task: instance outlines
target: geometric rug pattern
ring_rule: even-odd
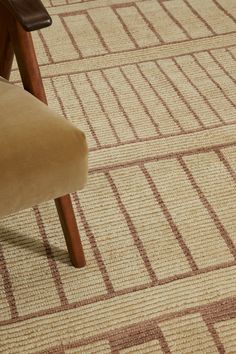
[[[2,219],[0,223],[0,353],[74,354],[111,353],[187,353],[236,353],[236,0],[43,0],[54,22],[50,28],[32,33],[50,107],[70,120],[85,132],[89,147],[89,181],[84,191],[71,195],[88,265],[79,271],[71,266],[53,200]],[[15,63],[10,81],[20,85],[18,69]]]

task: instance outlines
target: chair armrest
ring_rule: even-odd
[[[42,0],[0,0],[0,4],[6,7],[10,12],[22,26],[27,32],[32,31],[40,29],[46,27],[50,26],[52,22],[51,18],[48,13],[41,1]]]

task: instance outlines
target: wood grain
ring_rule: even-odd
[[[0,0],[0,3],[9,10],[12,15],[13,15],[26,31],[32,31],[47,27],[51,25],[52,21],[47,11],[44,6],[40,0],[33,0],[35,1],[27,0]]]

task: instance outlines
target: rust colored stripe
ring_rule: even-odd
[[[221,235],[229,249],[235,260],[236,260],[236,249],[227,231],[224,226],[221,222],[213,208],[194,178],[193,175],[181,156],[177,158],[187,177],[192,186],[197,193],[204,207],[205,207],[209,214],[212,220],[219,231]]]
[[[159,329],[159,342],[162,350],[164,354],[171,354],[171,352],[167,342],[162,331],[160,327],[158,327]]]
[[[202,98],[204,101],[215,115],[223,125],[224,124],[226,123],[224,121],[219,114],[210,103],[207,98],[197,87],[185,72],[179,64],[175,58],[171,59],[173,60],[175,64],[188,81],[192,86],[198,93]],[[201,125],[202,126],[203,122]],[[199,119],[200,121],[200,118]]]
[[[188,32],[182,25],[172,14],[169,10],[165,7],[164,2],[159,2],[160,5],[166,13],[172,20],[182,31],[186,36],[188,39],[192,39],[192,38]]]
[[[103,112],[114,135],[116,139],[119,144],[121,143],[120,139],[116,131],[108,114],[106,111],[100,96],[98,92],[95,88],[92,81],[89,76],[88,73],[85,73],[85,75],[90,86],[93,92],[98,100],[100,106]]]
[[[220,160],[224,165],[226,169],[229,173],[236,184],[236,174],[235,172],[228,161],[225,157],[223,153],[219,150],[221,149],[215,149],[215,152]]]
[[[225,68],[219,61],[211,51],[208,51],[208,53],[214,61],[221,69],[236,85],[236,81],[235,78],[231,75],[229,71],[225,69]]]
[[[87,236],[89,241],[96,261],[99,269],[101,273],[108,293],[114,293],[114,289],[107,270],[103,260],[102,257],[101,253],[97,245],[96,240],[87,220],[81,204],[78,196],[77,193],[72,193],[73,197],[77,210],[79,214]]]
[[[119,13],[118,12],[116,8],[117,7],[111,6],[112,9],[115,14],[119,20],[124,30],[128,36],[130,40],[131,40],[135,47],[136,48],[138,49],[139,47],[135,39],[130,32],[126,24],[123,20]]]
[[[218,307],[216,312],[215,305],[211,306],[211,304],[206,308],[202,309],[200,312],[204,321],[205,322],[210,333],[212,337],[219,352],[219,353],[224,354],[225,350],[223,345],[220,339],[219,335],[214,327],[214,323],[220,322],[231,319],[236,318],[236,297],[235,299],[231,299],[233,300],[229,302],[228,301],[222,302],[222,304]]]
[[[124,117],[126,118],[127,122],[131,129],[133,133],[135,138],[136,138],[136,141],[140,139],[139,138],[136,131],[134,126],[130,120],[128,115],[123,107],[119,98],[115,90],[110,82],[106,76],[103,70],[100,70],[102,76],[106,82],[110,89],[112,93],[115,98],[119,108]]]
[[[17,319],[19,316],[14,295],[13,288],[9,271],[7,267],[6,261],[4,255],[2,247],[0,242],[0,275],[2,276],[4,289],[5,294],[7,302],[8,303],[12,319]]]
[[[164,134],[160,137],[151,137],[139,138],[138,142],[153,141],[158,140],[169,137],[173,137],[178,136],[190,134],[198,132],[200,132],[204,129],[200,128],[198,128],[198,129],[186,132],[186,133],[181,132],[177,133],[169,134]],[[97,151],[110,148],[119,147],[117,146],[131,145],[137,143],[137,141],[135,140],[130,140],[132,141],[122,142],[119,144],[108,144],[104,146],[104,145],[100,148],[94,147],[89,149],[90,153],[92,151]],[[216,125],[218,126],[213,126],[216,128],[221,126],[223,125]],[[236,122],[235,123],[236,125]]]
[[[136,325],[128,327],[125,331],[121,333],[120,331],[110,336],[109,341],[113,352],[117,351],[118,353],[123,350],[129,348],[131,349],[134,346],[142,344],[151,341],[155,339],[159,339],[159,329],[156,323],[149,322],[145,327],[145,328],[139,325]]]
[[[158,125],[154,120],[148,109],[144,103],[141,97],[132,83],[127,76],[122,68],[123,67],[120,67],[120,71],[127,82],[131,88],[138,100],[141,106],[146,114],[149,118],[153,125],[156,131],[159,136],[162,136]]]
[[[129,348],[132,353],[132,347],[149,342],[156,339],[159,340],[163,353],[167,354],[171,353],[168,345],[162,331],[161,330],[156,321],[151,321],[144,326],[140,326],[139,324],[132,325],[122,332],[120,331],[109,337],[109,342],[113,353],[118,353],[123,350]]]
[[[110,343],[109,342],[111,350],[111,354],[120,354],[119,350],[114,349],[112,348]]]
[[[232,58],[232,59],[236,61],[236,58],[230,50],[230,47],[232,47],[231,45],[228,49],[227,47],[226,50]]]
[[[189,103],[185,98],[183,94],[180,91],[175,85],[172,81],[171,79],[165,72],[162,68],[160,64],[159,64],[157,60],[156,59],[155,63],[158,68],[168,81],[171,85],[180,99],[185,105],[192,114],[200,126],[205,129],[205,127],[203,123],[200,119],[196,113],[192,108]]]
[[[87,114],[87,113],[81,100],[73,83],[70,76],[68,74],[68,78],[71,85],[71,87],[74,93],[76,98],[78,101],[83,113],[89,128],[92,135],[94,139],[97,144],[97,146],[101,148],[101,145],[94,129]]]
[[[96,147],[93,147],[89,148],[89,152],[96,151],[100,151],[104,149],[117,147],[126,145],[127,143],[127,145],[136,143],[137,141],[132,139],[133,140],[129,140],[118,143],[113,143],[104,145],[100,148]],[[155,137],[153,137],[149,139],[147,138],[143,138],[138,141],[143,141],[155,140]]]
[[[158,282],[157,276],[156,276],[155,272],[152,267],[142,241],[139,237],[138,233],[126,208],[124,204],[121,199],[118,189],[113,180],[109,172],[105,172],[105,175],[110,185],[117,202],[118,205],[125,219],[131,235],[134,241],[134,243],[137,248],[145,266],[152,282],[153,284],[157,284]]]
[[[140,64],[137,64],[136,66],[139,71],[139,72],[143,78],[148,84],[152,90],[155,94],[156,96],[161,102],[166,109],[172,119],[176,124],[179,128],[182,133],[185,133],[185,131],[178,120],[175,118],[167,104],[160,94],[157,91],[153,85],[152,85],[143,72],[140,67]],[[168,135],[162,134],[162,138],[163,137]],[[176,134],[178,134],[177,132]]]
[[[37,206],[33,207],[33,208],[36,220],[39,230],[40,236],[41,236],[48,261],[49,266],[55,285],[57,292],[61,302],[61,305],[67,305],[68,301],[64,290],[61,278],[51,247],[49,242],[47,236],[44,225],[39,208]]]
[[[153,326],[153,327],[157,325],[161,322],[170,320],[191,314],[195,314],[199,312],[204,313],[210,311],[213,313],[217,313],[223,304],[228,304],[228,306],[234,306],[236,298],[235,296],[232,296],[219,301],[215,301],[210,304],[192,307],[182,310],[158,316],[152,319],[148,320],[141,321],[137,324],[125,326],[120,329],[114,329],[104,332],[99,335],[95,335],[64,346],[65,349],[79,348],[80,346],[94,343],[100,340],[109,340],[112,336],[116,336],[120,335],[121,336],[128,331],[132,330],[132,327],[139,326],[140,330],[145,330],[145,328],[149,326]],[[55,346],[49,349],[51,350],[56,350],[59,347]],[[41,351],[34,354],[45,354],[45,351]],[[54,353],[53,351],[49,353]]]
[[[218,123],[220,124],[211,125],[210,127],[202,129],[203,128],[200,128],[189,130],[186,132],[179,132],[167,134],[164,134],[160,137],[151,137],[139,138],[138,142],[142,142],[149,141],[160,140],[169,137],[173,137],[178,136],[187,135],[195,133],[213,129],[217,128],[222,126],[222,124]],[[103,145],[101,148],[93,147],[89,149],[90,153],[92,151],[96,151],[115,147],[137,143],[137,141],[133,140],[129,140],[131,141],[123,142],[122,142],[118,144],[111,144]],[[232,125],[232,126],[236,125],[236,122],[225,122],[227,123],[223,124],[227,126]]]
[[[209,74],[207,70],[200,62],[197,58],[196,55],[193,54],[191,55],[198,66],[204,71],[207,76],[215,85],[221,92],[227,101],[235,108],[235,105],[233,101],[232,103],[232,100],[228,97],[224,91],[214,78]]]
[[[71,303],[67,305],[63,305],[47,308],[49,309],[37,311],[26,315],[20,316],[14,319],[12,319],[0,321],[0,326],[9,325],[14,323],[21,322],[27,320],[46,316],[51,314],[60,313],[69,310],[81,307],[98,302],[108,300],[117,296],[120,296],[138,291],[147,289],[155,286],[154,284],[150,284],[150,281],[148,284],[144,284],[116,291],[111,293],[107,293],[99,295],[92,296],[91,298],[87,298],[82,300]]]
[[[165,217],[168,222],[170,227],[182,250],[189,264],[190,268],[194,271],[198,270],[198,267],[192,256],[190,251],[184,240],[168,209],[157,188],[151,176],[144,165],[141,165],[140,167],[143,173],[146,178],[150,188],[153,194]]]
[[[202,22],[203,22],[209,31],[213,33],[211,34],[217,35],[213,28],[211,27],[205,19],[201,17],[199,13],[192,7],[187,0],[183,0],[183,2],[187,5],[185,6],[189,7],[193,14]]]
[[[225,354],[226,352],[222,343],[220,340],[220,338],[212,323],[208,321],[208,317],[205,317],[204,313],[202,316],[202,317],[207,327],[207,328],[213,339],[216,347],[219,353],[221,354]]]
[[[61,97],[60,97],[57,89],[54,82],[53,78],[50,78],[50,81],[53,88],[53,90],[55,94],[56,98],[58,101],[64,117],[67,119],[68,119],[68,115],[67,114],[63,103]]]
[[[231,267],[232,266],[236,265],[236,261],[234,260],[230,261],[228,261],[223,263],[209,266],[200,269],[194,270],[196,271],[191,271],[184,273],[166,277],[167,278],[160,279],[159,282],[160,285],[166,284],[171,282],[174,281],[187,278],[190,277],[192,277],[196,275],[203,274],[217,270]]]
[[[45,51],[50,64],[53,64],[54,62],[54,61],[51,54],[48,46],[44,38],[43,34],[41,30],[38,30],[38,34],[41,40]]]
[[[162,279],[158,281],[158,284],[149,283],[120,290],[116,291],[113,293],[108,293],[94,296],[90,298],[74,302],[67,305],[52,307],[46,310],[42,310],[25,315],[17,317],[16,319],[6,320],[0,322],[0,326],[9,325],[15,323],[24,321],[30,319],[47,316],[47,315],[65,311],[84,306],[94,303],[107,300],[115,297],[124,295],[132,293],[138,291],[161,285],[167,284],[174,281],[191,277],[195,276],[195,275],[208,273],[215,270],[229,268],[236,265],[236,261],[229,261],[231,262],[226,262],[222,264],[210,266],[205,268],[200,269],[196,271],[191,271],[177,275],[167,277]],[[166,319],[171,319],[172,317],[168,318]]]
[[[133,5],[137,11],[143,19],[145,23],[146,23],[148,27],[156,36],[160,42],[161,43],[163,44],[164,42],[163,38],[160,35],[156,30],[154,27],[145,16],[141,10],[136,4],[135,2]]]
[[[81,9],[83,10],[68,11],[63,13],[59,13],[58,16],[67,17],[72,16],[83,15],[87,15],[87,10],[85,9]]]
[[[172,159],[172,158],[185,156],[208,152],[212,151],[215,149],[219,149],[234,146],[236,146],[236,142],[231,143],[218,144],[211,146],[207,147],[203,147],[186,150],[176,152],[172,152],[164,154],[157,156],[149,157],[145,158],[141,158],[124,162],[115,164],[108,165],[100,167],[95,167],[90,169],[89,172],[90,173],[104,172],[110,170],[136,165],[140,163],[144,163],[153,161],[157,161],[165,159]]]
[[[235,23],[236,23],[236,20],[233,15],[229,12],[216,0],[212,0],[217,7],[223,12],[224,12],[224,14],[228,17]]]
[[[122,3],[117,3],[110,5],[114,10],[115,7],[115,9],[119,8],[123,8],[134,7],[135,5],[135,1],[130,1],[132,2]]]
[[[75,50],[78,54],[79,58],[83,59],[83,55],[79,48],[79,47],[76,42],[75,39],[70,30],[68,27],[67,23],[65,22],[64,17],[59,15],[59,17],[69,38],[70,38],[70,40]]]
[[[217,311],[215,311],[215,305],[213,304],[214,305],[209,304],[208,308],[204,308],[200,311],[201,313],[207,321],[208,323],[215,324],[215,323],[231,319],[236,318],[236,298],[233,298],[232,301],[228,302],[229,301],[222,302],[221,306],[218,307]]]
[[[111,50],[108,45],[105,41],[100,31],[95,24],[91,16],[87,13],[87,18],[93,29],[97,35],[99,39],[105,50],[109,53],[111,53]]]
[[[61,347],[49,347],[45,350],[47,351],[44,350],[43,352],[41,352],[39,353],[45,354],[65,354],[65,347],[62,343],[62,345],[59,346]],[[34,354],[36,354],[40,352],[34,352]]]
[[[223,46],[211,47],[206,50],[206,49],[195,50],[182,54],[170,55],[159,59],[157,60],[170,59],[180,57],[196,53],[199,53],[207,51],[219,49],[223,49],[227,50],[228,48],[235,47],[235,45],[229,44],[231,45]],[[81,71],[80,70],[76,71],[59,74],[58,73],[56,74],[44,75],[43,78],[50,78],[55,77],[75,74],[85,72],[90,72],[99,70],[103,70],[101,69],[95,68],[97,69],[92,69]],[[145,46],[140,49],[133,49],[118,51],[111,54],[128,53],[134,51],[139,51],[144,49],[153,48],[163,47],[163,43],[159,45],[155,45]],[[56,62],[55,62],[51,65],[57,64],[68,63],[73,62],[76,60],[74,59],[68,59],[64,60],[60,60]],[[187,42],[189,42],[188,38],[187,40],[169,42],[168,44],[164,44],[164,46],[168,46],[172,44],[179,44]],[[91,55],[86,57],[86,59],[95,58],[97,58],[105,56],[107,54],[94,54],[96,55]],[[216,35],[217,36],[208,36],[202,37],[195,39],[192,40],[192,42],[196,41],[200,39],[203,39],[217,37],[220,35]],[[104,69],[115,68],[120,67],[120,65],[112,65],[104,67]],[[129,62],[128,64],[124,64],[121,66],[125,66],[133,64],[137,64],[137,60],[138,59],[134,59],[134,62]],[[138,63],[143,63],[151,61],[153,62],[156,60],[145,59],[147,60],[142,60],[138,61]],[[221,35],[222,36],[224,36],[230,34],[236,34],[236,31],[232,31]],[[40,67],[49,66],[50,66],[50,64],[40,64]],[[19,80],[14,83],[18,83],[21,81]],[[19,70],[17,69],[13,69],[13,71]]]

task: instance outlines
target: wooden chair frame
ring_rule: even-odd
[[[15,54],[24,88],[47,105],[47,101],[42,81],[30,31],[43,28],[51,25],[51,19],[40,0],[0,0],[0,75],[6,79],[9,80],[14,54]],[[85,258],[75,217],[70,197],[71,196],[67,195],[54,200],[57,210],[65,238],[68,250],[72,264],[76,267],[81,267],[85,266]]]

